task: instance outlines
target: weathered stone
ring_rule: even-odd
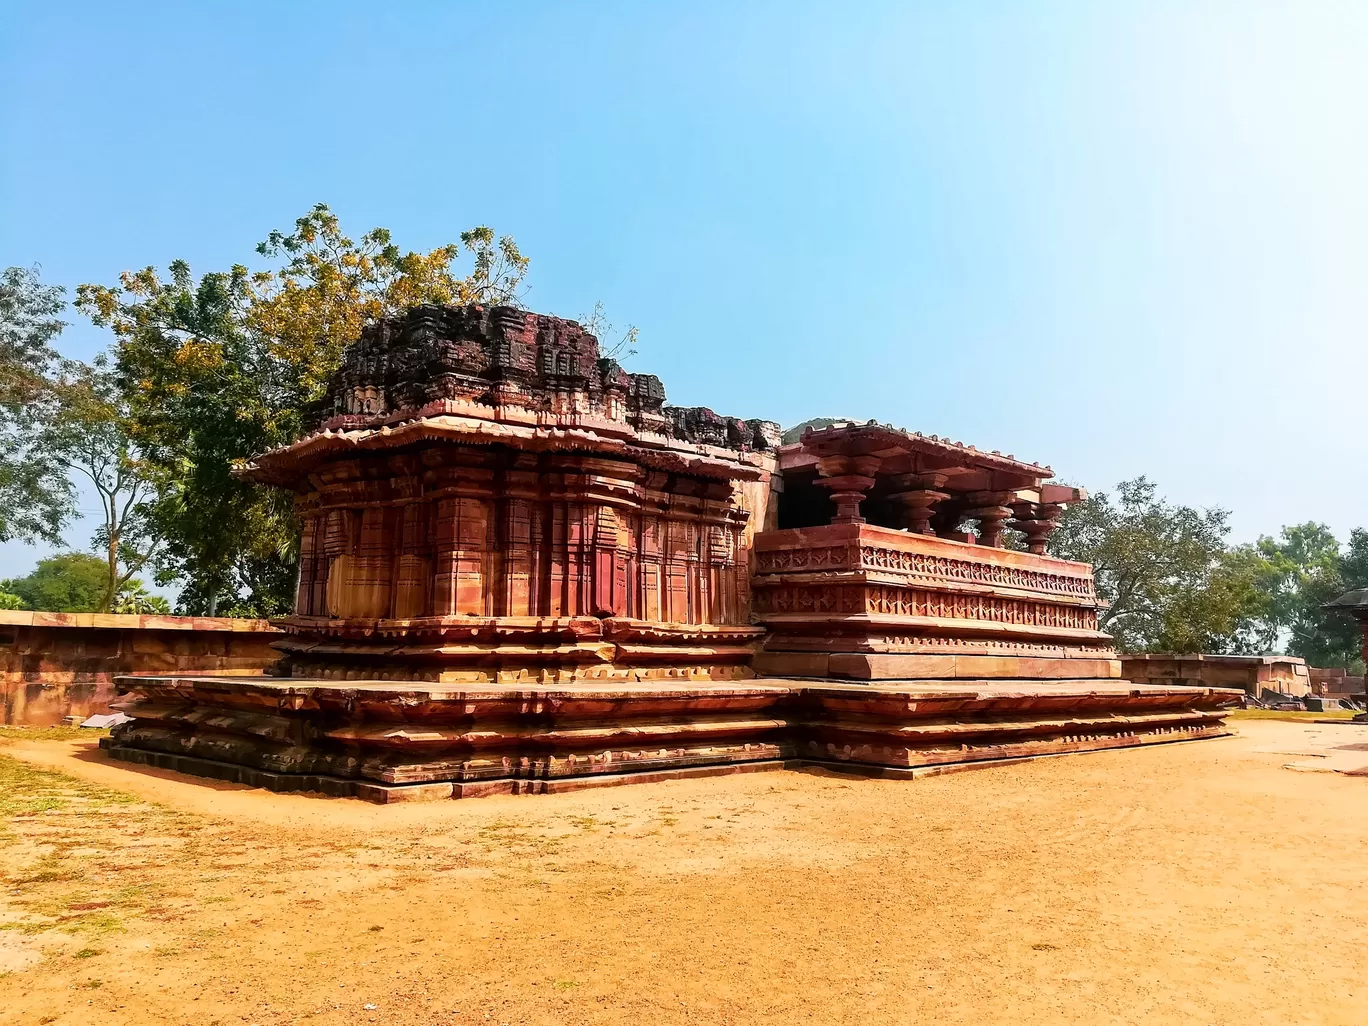
[[[806,764],[904,772],[1216,735],[1234,691],[1129,684],[1098,621],[1091,568],[1042,554],[1061,510],[1083,493],[1050,483],[1050,468],[879,425],[831,425],[780,448],[775,425],[668,406],[657,378],[624,373],[577,323],[506,308],[426,306],[372,326],[347,352],[316,433],[254,461],[246,476],[295,490],[303,532],[296,606],[275,646],[287,654],[273,679],[128,678],[119,682],[131,720],[107,739],[110,753],[281,789],[318,789],[383,801],[560,791],[585,786]],[[1029,551],[1002,547],[1014,529]]]
[[[264,620],[148,615],[38,612],[3,610],[0,619],[0,723],[42,726],[109,712],[116,675],[200,673],[258,675],[281,657],[270,645],[281,635]]]

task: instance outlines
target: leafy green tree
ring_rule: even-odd
[[[184,261],[173,262],[165,279],[152,267],[122,275],[119,286],[81,285],[76,307],[115,333],[116,370],[127,405],[130,437],[159,477],[158,495],[146,510],[149,532],[165,541],[156,561],[159,582],[182,581],[181,608],[190,613],[214,613],[222,608],[246,615],[273,615],[289,609],[298,534],[290,495],[235,479],[233,470],[255,454],[296,440],[321,399],[344,350],[365,323],[420,303],[516,303],[528,263],[512,241],[483,226],[461,234],[460,241],[424,253],[400,250],[386,230],[377,228],[353,242],[327,207],[319,204],[296,222],[292,233],[272,232],[257,253],[280,264],[275,269],[252,272],[242,265],[196,278]],[[470,257],[471,269],[463,276],[454,267],[463,254]]]
[[[1119,648],[1128,651],[1159,650],[1219,652],[1246,649],[1266,599],[1256,586],[1264,567],[1256,553],[1227,551],[1225,539],[1229,531],[1227,511],[1176,506],[1158,496],[1156,486],[1144,477],[1119,483],[1114,497],[1099,492],[1066,512],[1048,547],[1053,555],[1093,564],[1098,595],[1111,605],[1100,614],[1099,627],[1115,636]]]
[[[106,558],[106,585],[99,608],[113,611],[115,599],[158,549],[145,514],[155,492],[154,469],[136,453],[126,432],[127,412],[115,379],[102,357],[93,365],[68,363],[62,378],[51,386],[57,400],[56,410],[39,432],[33,448],[46,462],[87,479],[100,503],[102,516],[93,542]]]
[[[41,559],[34,570],[26,576],[0,582],[0,590],[18,596],[24,609],[60,612],[83,612],[100,611],[103,607],[107,576],[106,562],[99,557],[88,553],[70,552]]]
[[[66,325],[59,317],[66,305],[62,288],[42,285],[37,270],[11,266],[0,273],[0,541],[15,539],[60,542],[62,527],[74,515],[75,494],[62,468],[51,463],[33,444],[39,428],[56,408],[49,381],[61,362],[51,344]]]
[[[118,596],[114,604],[113,612],[124,614],[166,614],[170,612],[170,606],[165,597],[149,594],[141,581],[134,579],[125,583],[124,588]]]
[[[1342,547],[1327,525],[1311,522],[1285,527],[1278,538],[1261,537],[1256,548],[1268,566],[1260,585],[1267,597],[1267,610],[1262,620],[1262,637],[1269,646],[1285,641],[1287,652],[1305,658],[1310,665],[1360,669],[1361,634],[1354,620],[1346,614],[1324,610],[1323,605],[1348,590],[1368,587],[1368,533],[1361,529],[1352,531],[1347,548]]]

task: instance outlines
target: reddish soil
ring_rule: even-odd
[[[1354,1024],[1368,1023],[1368,778],[1283,770],[1311,731],[1343,732],[1344,744],[1368,740],[1362,727],[1242,722],[1238,738],[1075,756],[914,781],[863,780],[813,772],[776,772],[534,797],[507,797],[390,807],[250,790],[107,762],[87,741],[0,742],[0,873],[0,1023],[117,1024],[777,1023],[1170,1024]]]

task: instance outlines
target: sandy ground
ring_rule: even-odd
[[[1320,745],[1368,741],[1368,728],[1244,722],[1237,738],[1077,756],[915,781],[860,780],[811,772],[778,772],[536,797],[508,797],[391,807],[249,790],[106,762],[87,742],[23,741],[0,744],[0,871],[0,1024],[599,1023],[1350,1024],[1368,1023],[1368,776],[1290,772],[1281,766]]]

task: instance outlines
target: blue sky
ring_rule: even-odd
[[[8,4],[0,12],[0,265],[39,263],[51,283],[112,282],[121,270],[185,257],[198,272],[250,259],[255,243],[323,200],[355,235],[382,224],[407,248],[433,247],[482,222],[514,236],[532,260],[529,307],[574,317],[603,301],[613,321],[638,325],[642,343],[630,369],[660,374],[672,401],[790,424],[819,414],[873,418],[1049,463],[1062,478],[1099,490],[1144,472],[1174,501],[1230,508],[1237,541],[1313,518],[1341,533],[1368,523],[1363,427],[1368,219],[1368,4],[1286,3],[787,3],[675,4]],[[93,355],[108,339],[75,317],[62,345],[74,355]],[[13,545],[0,549],[0,576],[26,571],[41,550]]]

